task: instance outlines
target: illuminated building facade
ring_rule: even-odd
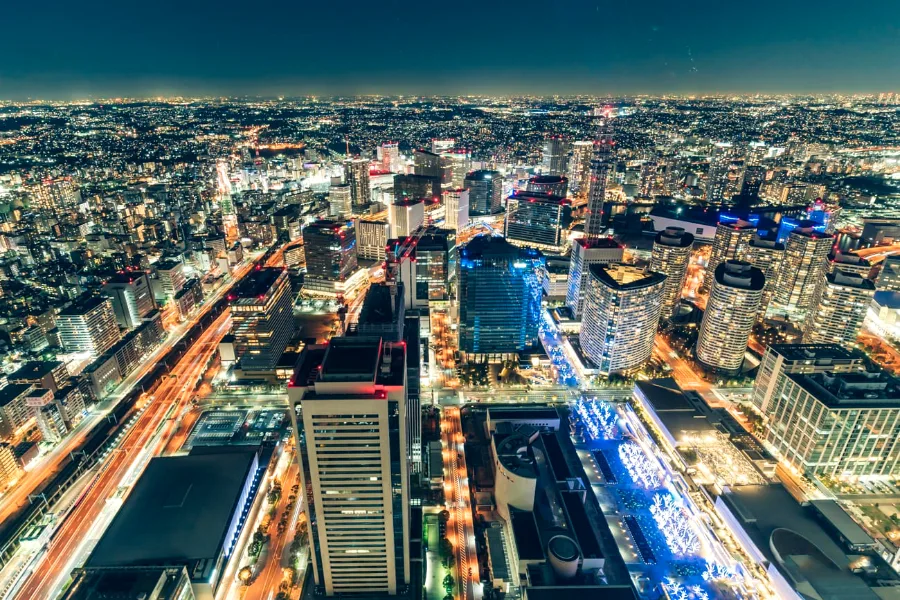
[[[470,214],[490,214],[499,212],[502,206],[503,184],[501,175],[498,171],[484,170],[476,170],[466,175],[462,186],[469,191],[469,206]]]
[[[504,231],[504,236],[511,242],[517,245],[534,247],[547,252],[562,253],[567,243],[568,227],[571,221],[571,203],[564,197],[529,191],[516,194],[508,198]]]
[[[120,339],[119,329],[112,306],[111,302],[108,298],[94,297],[86,297],[65,309],[57,316],[56,323],[59,333],[60,341],[67,352],[86,352],[93,356],[99,356],[114,346]]]
[[[761,321],[765,318],[767,310],[772,300],[778,275],[784,258],[785,246],[772,239],[755,235],[747,248],[745,260],[754,267],[760,270],[766,278],[757,318]]]
[[[371,203],[371,194],[369,176],[369,160],[360,158],[346,160],[344,163],[345,171],[345,182],[351,187],[351,195],[352,205],[354,209],[366,206]]]
[[[292,310],[292,295],[288,272],[279,268],[263,268],[250,273],[228,297],[230,302],[235,356],[243,370],[269,370],[274,368],[292,338],[294,330]]]
[[[549,175],[565,175],[567,171],[568,155],[571,144],[565,137],[558,135],[553,135],[545,140],[542,150],[542,168],[543,172]]]
[[[445,209],[445,228],[456,231],[460,231],[466,228],[469,222],[469,204],[470,198],[468,190],[461,188],[447,190],[443,192],[443,201]]]
[[[707,266],[702,289],[707,291],[711,289],[717,267],[727,260],[742,260],[745,256],[750,243],[756,231],[756,226],[746,221],[729,218],[727,220],[723,218],[717,225],[709,261]]]
[[[304,290],[329,294],[336,293],[335,283],[344,283],[358,271],[356,234],[354,226],[343,222],[320,220],[309,225],[302,231],[305,244],[307,273],[304,282]]]
[[[156,309],[156,305],[147,275],[143,271],[118,273],[103,285],[103,292],[110,297],[117,322],[122,328],[133,329],[140,325],[144,317]]]
[[[697,360],[708,369],[719,372],[738,373],[741,368],[752,328],[756,320],[765,284],[765,277],[760,270],[743,261],[730,260],[718,265],[702,321],[696,348]]]
[[[805,323],[803,338],[803,343],[833,343],[851,346],[855,343],[875,292],[875,286],[872,281],[863,277],[858,273],[837,268],[834,272],[826,274],[820,282],[810,306]]]
[[[663,292],[661,318],[668,318],[672,315],[681,297],[694,240],[694,236],[683,229],[678,227],[669,227],[655,236],[651,255],[650,270],[665,275],[666,279]]]
[[[334,337],[327,346],[306,346],[288,388],[290,413],[300,447],[301,489],[305,494],[310,536],[310,558],[317,593],[328,596],[345,594],[396,595],[404,593],[411,580],[410,549],[410,509],[408,442],[406,345],[388,343],[375,336]]]
[[[774,305],[779,309],[802,318],[806,315],[826,268],[826,260],[834,241],[834,236],[817,231],[806,222],[789,233],[785,247],[785,256],[774,291]]]
[[[601,265],[595,264],[590,266],[580,338],[580,343],[584,352],[597,366],[601,374],[608,374],[633,371],[647,362],[652,354],[653,344],[662,310],[662,302],[666,276],[629,265]]]
[[[458,300],[459,304],[459,349],[465,355],[485,356],[490,360],[510,357],[536,344],[540,316],[541,294],[544,266],[544,258],[538,250],[516,247],[502,238],[487,236],[478,236],[459,250]]]
[[[567,281],[566,305],[570,308],[576,318],[581,318],[583,311],[590,265],[603,265],[622,262],[624,254],[624,247],[611,238],[600,238],[589,243],[587,239],[576,239],[573,244]]]

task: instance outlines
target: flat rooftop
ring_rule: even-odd
[[[90,556],[87,565],[91,567],[158,565],[167,563],[184,564],[200,560],[216,559],[220,553],[235,512],[241,509],[238,504],[256,457],[256,450],[241,450],[152,459]]]
[[[579,585],[565,586],[556,586],[527,587],[523,588],[525,600],[559,600],[563,598],[576,598],[580,600],[637,600],[638,596],[631,586],[619,585]]]
[[[9,384],[1,389],[0,390],[0,407],[4,407],[17,398],[25,393],[31,386],[31,384]]]
[[[770,346],[772,351],[782,356],[789,361],[814,361],[818,362],[831,361],[842,361],[861,360],[865,358],[864,354],[858,350],[851,350],[836,344],[774,344]]]
[[[696,405],[691,402],[672,378],[662,378],[650,380],[639,380],[635,382],[635,386],[650,405],[652,410],[667,429],[673,435],[679,432],[707,432],[715,430],[707,415],[697,409]]]
[[[35,380],[40,379],[51,373],[64,363],[60,361],[28,361],[19,369],[7,377],[11,381],[22,380]]]
[[[102,304],[108,301],[106,297],[91,296],[80,298],[73,304],[59,313],[60,316],[80,316],[95,309]]]
[[[272,286],[283,272],[282,268],[260,268],[252,271],[247,275],[230,295],[231,299],[259,298],[268,293]]]
[[[839,373],[788,374],[787,376],[827,407],[832,409],[873,408],[900,408],[900,380],[884,371],[861,371],[857,372]]]
[[[302,351],[290,385],[301,387],[312,387],[316,381],[331,382],[360,382],[373,381],[377,384],[390,386],[402,384],[405,373],[405,346],[401,343],[392,345],[389,351],[391,360],[390,370],[382,372],[381,367],[383,347],[381,337],[359,335],[332,338],[328,344],[308,346]]]

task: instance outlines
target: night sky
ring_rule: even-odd
[[[900,91],[900,0],[736,0],[698,1],[656,0],[608,2],[568,0],[481,0],[363,1],[130,0],[9,0],[0,12],[0,98],[69,98],[105,96],[185,94],[272,95],[376,93],[392,94],[571,93],[838,92]]]

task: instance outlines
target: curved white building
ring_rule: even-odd
[[[819,285],[807,316],[804,329],[803,343],[834,343],[848,346],[854,344],[858,335],[875,292],[875,284],[856,272],[843,271],[838,265],[837,270],[826,275]]]
[[[760,304],[765,284],[765,277],[762,271],[743,261],[730,260],[717,266],[708,302],[701,325],[696,351],[697,360],[710,370],[736,373],[740,370],[749,338]]]
[[[580,338],[580,344],[586,356],[597,365],[600,373],[607,374],[631,371],[640,367],[650,358],[662,309],[662,297],[666,278],[664,274],[644,270],[633,266],[619,265],[591,265],[585,297],[585,307]]]

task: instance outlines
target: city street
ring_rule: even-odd
[[[230,329],[230,314],[226,311],[209,327],[185,354],[156,390],[133,427],[106,460],[100,471],[83,496],[63,519],[41,556],[31,567],[31,574],[14,596],[23,600],[38,598],[54,598],[69,577],[70,572],[85,560],[109,523],[132,485],[138,478],[149,459],[159,454],[164,447],[181,411],[189,404],[196,383],[222,338]]]
[[[443,447],[445,504],[450,513],[450,519],[447,525],[447,536],[456,553],[456,583],[458,591],[458,600],[480,600],[482,593],[475,543],[473,517],[470,500],[470,492],[465,459],[464,442],[465,438],[462,431],[459,407],[444,408],[441,419],[441,434]]]

